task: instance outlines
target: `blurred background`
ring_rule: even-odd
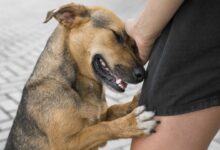
[[[21,97],[21,93],[24,85],[29,76],[32,71],[38,57],[43,49],[48,38],[58,23],[53,18],[48,24],[43,24],[47,11],[51,10],[58,7],[63,4],[73,2],[88,5],[98,5],[106,7],[112,10],[124,20],[134,17],[141,11],[146,1],[144,0],[91,0],[87,1],[83,0],[76,0],[72,1],[68,0],[0,0],[0,11],[1,9],[0,18],[0,150],[3,149],[14,118],[16,114],[17,108]],[[137,85],[129,85],[127,90],[124,94],[120,94],[107,90],[107,100],[109,105],[117,103],[121,103],[129,101],[136,92],[141,86],[141,84]],[[111,141],[105,146],[99,150],[129,150],[130,146],[130,139],[123,139],[119,140]],[[220,150],[220,135],[217,135],[210,146],[209,150]]]

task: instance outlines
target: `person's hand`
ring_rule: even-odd
[[[125,24],[125,29],[128,34],[129,35],[135,40],[138,48],[138,55],[144,65],[148,60],[150,55],[150,53],[151,49],[155,41],[158,37],[162,31],[163,29],[171,19],[183,2],[185,0],[167,0],[159,1],[151,0],[147,0],[147,1],[143,10],[139,15],[134,18],[136,19],[128,20]]]
[[[134,19],[129,19],[125,24],[125,29],[128,35],[135,40],[136,43],[138,48],[138,57],[140,58],[141,62],[143,65],[148,61],[150,54],[150,52],[156,38],[156,36],[147,37],[146,35],[147,35],[137,23],[138,22]]]

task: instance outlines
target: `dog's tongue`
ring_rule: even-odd
[[[118,85],[124,89],[127,87],[127,83],[125,82],[121,79],[117,79],[116,82]]]
[[[123,81],[120,83],[122,85],[124,89],[127,87],[127,83]]]

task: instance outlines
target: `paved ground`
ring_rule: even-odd
[[[47,24],[42,23],[45,17],[46,12],[63,4],[72,1],[64,0],[60,1],[60,0],[20,0],[19,1],[13,0],[0,0],[0,7],[1,11],[0,16],[1,29],[0,27],[0,150],[2,150],[4,146],[14,117],[16,113],[17,107],[21,97],[21,93],[23,86],[31,72],[36,61],[44,46],[47,39],[57,23],[53,21]],[[73,1],[93,5],[103,5],[113,10],[124,19],[134,16],[143,6],[144,0],[127,0],[126,2],[123,0],[97,0],[83,1],[75,0]],[[128,90],[124,95],[114,93],[110,91],[107,92],[107,98],[110,105],[116,103],[128,101],[141,85],[136,86],[129,86]],[[129,150],[130,140],[118,140],[109,142],[102,150]],[[210,147],[210,150],[215,150],[220,149],[219,142],[220,144],[220,136],[219,134]]]

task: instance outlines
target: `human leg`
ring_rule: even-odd
[[[171,116],[163,116],[157,117],[162,123],[159,125],[156,133],[148,137],[142,137],[133,139],[131,147],[131,150],[206,150],[209,144],[220,127],[220,106],[216,106],[218,107],[213,107],[202,110],[181,115]]]

